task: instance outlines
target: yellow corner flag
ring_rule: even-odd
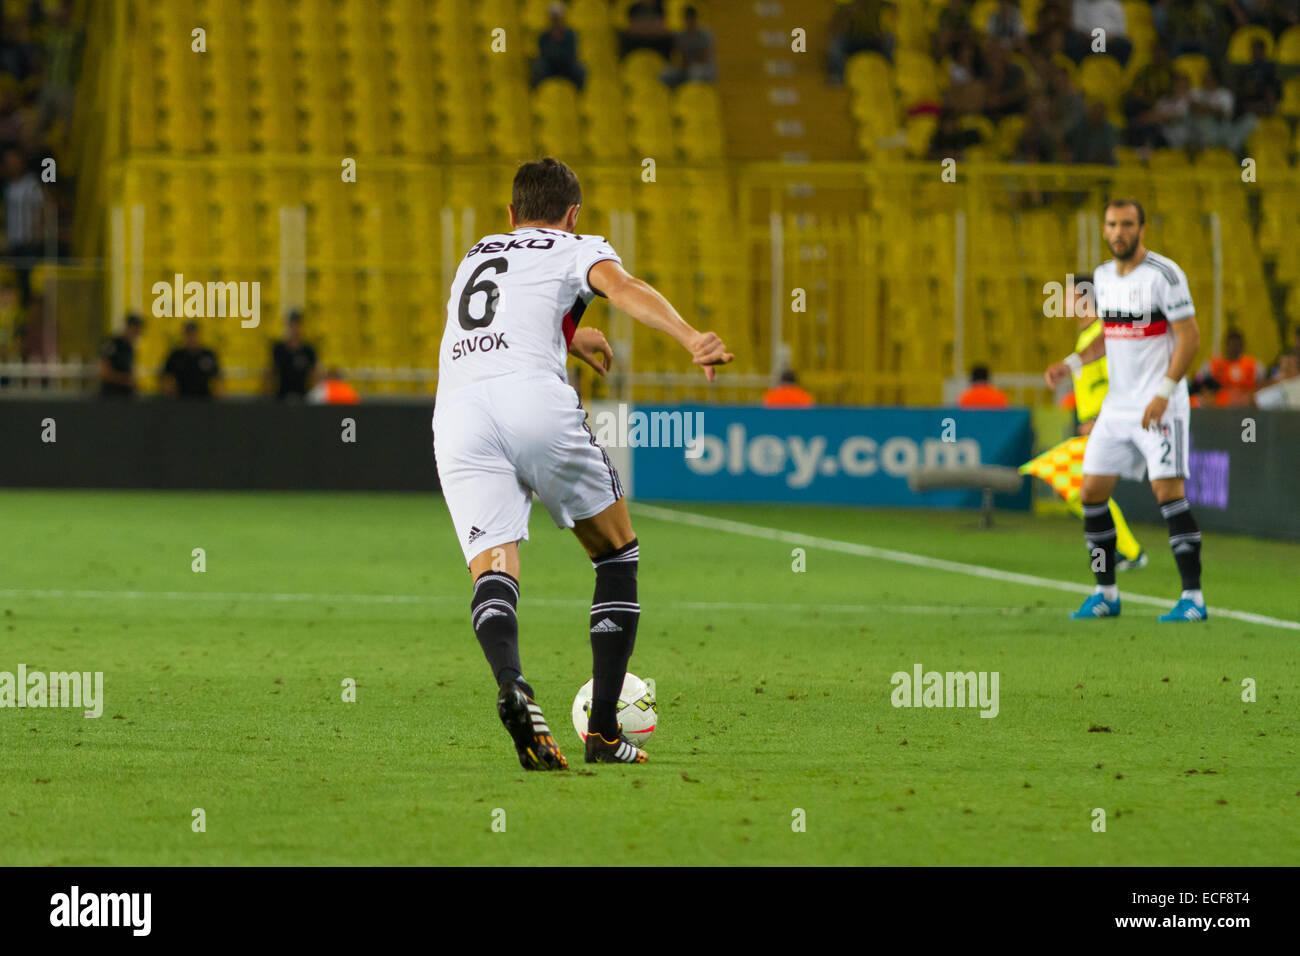
[[[1077,496],[1082,483],[1082,466],[1087,436],[1076,436],[1048,450],[1019,468],[1020,473],[1032,475],[1045,481],[1067,502]]]

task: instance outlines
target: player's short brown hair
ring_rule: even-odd
[[[1139,223],[1140,227],[1145,225],[1145,213],[1143,207],[1136,199],[1130,198],[1115,198],[1107,202],[1104,211],[1113,207],[1128,206],[1133,206],[1137,211]]]
[[[513,179],[512,196],[516,222],[556,223],[562,221],[569,207],[582,204],[581,189],[576,174],[562,162],[548,157],[522,164]]]

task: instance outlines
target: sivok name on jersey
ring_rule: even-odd
[[[505,332],[497,332],[483,334],[476,337],[464,339],[455,343],[452,348],[452,357],[453,361],[470,354],[504,350],[510,348],[505,340]]]

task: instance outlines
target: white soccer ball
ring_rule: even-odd
[[[654,680],[645,681],[633,674],[626,673],[617,708],[617,719],[622,726],[624,735],[636,746],[643,748],[657,727],[657,709]],[[586,740],[593,685],[593,680],[588,680],[579,690],[574,700],[572,711],[573,725],[581,740]]]

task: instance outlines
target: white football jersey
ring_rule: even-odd
[[[588,271],[601,260],[622,261],[604,237],[579,235],[548,228],[524,227],[509,233],[486,235],[468,251],[457,270],[448,298],[446,323],[440,349],[438,390],[439,394],[505,374],[517,372],[550,372],[565,382],[565,362],[570,338],[595,292],[588,283]]]
[[[1139,264],[1125,276],[1118,275],[1115,260],[1108,260],[1095,270],[1093,279],[1096,313],[1103,319],[1109,383],[1103,406],[1103,412],[1142,412],[1156,394],[1175,349],[1177,338],[1170,324],[1193,316],[1195,311],[1185,274],[1174,261],[1148,250]],[[1185,409],[1190,405],[1185,377],[1170,398],[1171,410]]]

